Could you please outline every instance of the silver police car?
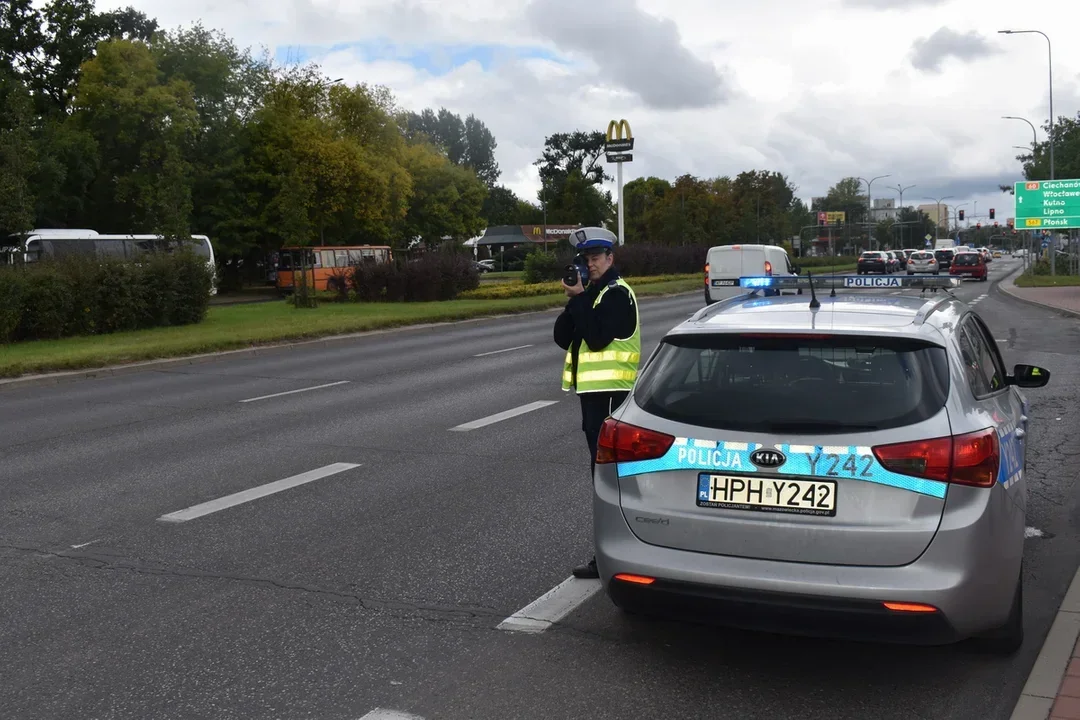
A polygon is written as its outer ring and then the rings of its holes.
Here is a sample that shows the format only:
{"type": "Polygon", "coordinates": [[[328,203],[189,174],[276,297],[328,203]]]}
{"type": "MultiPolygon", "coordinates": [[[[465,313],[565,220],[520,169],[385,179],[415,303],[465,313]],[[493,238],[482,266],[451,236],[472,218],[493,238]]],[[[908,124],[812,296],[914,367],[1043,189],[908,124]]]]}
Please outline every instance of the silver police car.
{"type": "Polygon", "coordinates": [[[995,651],[1013,652],[1022,644],[1022,569],[1026,500],[1025,463],[1028,402],[1021,388],[1043,387],[1049,380],[1048,370],[1023,364],[1007,370],[985,321],[946,290],[960,284],[954,277],[825,277],[740,278],[749,293],[706,307],[667,333],[644,365],[630,397],[602,426],[594,482],[594,526],[597,561],[605,591],[617,606],[634,614],[677,611],[724,625],[808,635],[938,644],[973,638],[995,651]],[[867,287],[922,289],[898,295],[844,290],[867,287]],[[758,290],[799,288],[802,294],[759,298],[758,290]]]}

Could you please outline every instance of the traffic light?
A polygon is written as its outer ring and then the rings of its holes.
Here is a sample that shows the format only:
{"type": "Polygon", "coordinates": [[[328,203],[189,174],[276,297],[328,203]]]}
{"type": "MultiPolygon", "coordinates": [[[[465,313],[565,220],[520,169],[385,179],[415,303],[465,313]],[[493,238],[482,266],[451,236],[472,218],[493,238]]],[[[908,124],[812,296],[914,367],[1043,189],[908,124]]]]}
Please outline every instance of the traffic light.
{"type": "Polygon", "coordinates": [[[989,218],[991,219],[995,219],[995,209],[991,208],[989,212],[989,218]]]}
{"type": "Polygon", "coordinates": [[[965,212],[966,211],[962,210],[957,211],[959,212],[958,219],[962,221],[965,217],[965,212]]]}

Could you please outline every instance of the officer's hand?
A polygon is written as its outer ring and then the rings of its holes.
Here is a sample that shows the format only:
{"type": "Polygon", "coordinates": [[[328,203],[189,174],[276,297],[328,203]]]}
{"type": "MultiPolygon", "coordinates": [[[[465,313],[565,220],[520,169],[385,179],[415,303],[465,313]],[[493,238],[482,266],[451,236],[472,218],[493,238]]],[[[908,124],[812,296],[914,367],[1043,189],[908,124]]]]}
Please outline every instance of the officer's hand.
{"type": "Polygon", "coordinates": [[[562,281],[562,285],[567,296],[568,297],[573,297],[582,294],[584,291],[584,287],[582,286],[580,276],[575,276],[575,285],[569,285],[564,281],[562,281]]]}

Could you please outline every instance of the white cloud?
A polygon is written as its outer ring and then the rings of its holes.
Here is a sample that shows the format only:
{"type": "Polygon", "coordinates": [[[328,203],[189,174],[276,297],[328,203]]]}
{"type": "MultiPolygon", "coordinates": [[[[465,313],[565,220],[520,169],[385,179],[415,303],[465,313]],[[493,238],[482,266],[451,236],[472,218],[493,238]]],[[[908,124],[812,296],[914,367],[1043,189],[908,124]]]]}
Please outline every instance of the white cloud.
{"type": "Polygon", "coordinates": [[[545,50],[563,62],[504,54],[488,67],[473,61],[438,75],[401,60],[375,59],[356,50],[341,50],[319,59],[329,74],[352,82],[387,83],[405,108],[444,107],[461,114],[476,113],[496,135],[503,183],[532,200],[540,184],[532,162],[540,155],[545,136],[560,131],[604,129],[611,118],[628,118],[637,140],[634,162],[624,168],[625,179],[654,174],[672,179],[684,171],[707,177],[753,169],[781,170],[798,185],[801,198],[821,195],[842,176],[892,176],[873,185],[874,197],[890,194],[887,185],[918,185],[904,194],[905,203],[950,194],[982,213],[995,206],[999,219],[1012,216],[1012,200],[995,189],[1019,178],[1014,146],[1030,143],[1030,128],[1001,115],[1022,115],[1041,127],[1047,117],[1046,42],[1037,35],[995,35],[998,29],[1044,29],[1055,41],[1055,114],[1073,116],[1080,110],[1080,48],[1069,42],[1067,19],[1080,19],[1075,0],[1042,0],[1034,17],[1031,8],[1006,0],[756,0],[752,4],[701,0],[584,3],[561,0],[456,0],[440,3],[417,0],[244,0],[227,3],[168,3],[163,0],[109,0],[102,8],[132,4],[169,27],[200,21],[231,34],[243,46],[279,48],[380,42],[432,52],[444,46],[487,45],[545,50]],[[970,51],[969,33],[997,51],[987,54],[970,51]],[[918,71],[912,64],[913,57],[940,72],[918,71]]]}

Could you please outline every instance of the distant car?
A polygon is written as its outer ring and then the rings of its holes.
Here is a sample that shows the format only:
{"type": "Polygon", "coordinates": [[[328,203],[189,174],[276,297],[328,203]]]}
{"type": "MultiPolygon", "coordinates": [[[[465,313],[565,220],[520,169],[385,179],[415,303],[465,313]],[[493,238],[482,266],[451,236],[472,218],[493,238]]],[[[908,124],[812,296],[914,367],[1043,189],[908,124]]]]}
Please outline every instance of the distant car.
{"type": "Polygon", "coordinates": [[[940,270],[947,270],[951,265],[955,252],[953,249],[945,248],[941,248],[934,251],[935,258],[937,259],[940,270]]]}
{"type": "Polygon", "coordinates": [[[737,244],[725,246],[715,246],[708,250],[705,269],[705,303],[709,304],[730,296],[738,290],[739,278],[745,276],[794,276],[799,272],[783,247],[757,244],[737,244]]]}
{"type": "Polygon", "coordinates": [[[594,477],[594,541],[602,586],[614,604],[630,613],[674,613],[746,628],[802,634],[933,644],[976,638],[995,652],[1013,653],[1022,643],[1028,401],[1021,389],[1045,386],[1050,374],[1042,368],[1017,364],[1009,374],[986,322],[949,292],[919,295],[920,289],[956,286],[957,278],[847,277],[814,276],[815,296],[807,278],[743,278],[744,289],[802,288],[802,296],[760,297],[756,291],[709,306],[668,332],[643,366],[629,398],[602,424],[594,477]],[[850,294],[849,287],[915,290],[913,295],[850,294]]]}
{"type": "Polygon", "coordinates": [[[867,251],[862,253],[857,262],[857,273],[862,274],[876,273],[887,274],[890,272],[889,264],[889,259],[885,253],[880,251],[867,251]]]}
{"type": "Polygon", "coordinates": [[[982,281],[987,281],[988,277],[988,269],[985,256],[981,253],[975,252],[967,252],[963,253],[959,253],[954,257],[950,266],[950,276],[968,277],[982,281]]]}
{"type": "Polygon", "coordinates": [[[927,251],[914,251],[908,259],[907,274],[912,275],[919,273],[931,273],[935,275],[939,275],[939,269],[937,260],[933,252],[927,251]]]}
{"type": "Polygon", "coordinates": [[[993,257],[996,258],[1002,258],[1003,255],[1001,250],[996,250],[994,251],[993,252],[993,257]]]}

